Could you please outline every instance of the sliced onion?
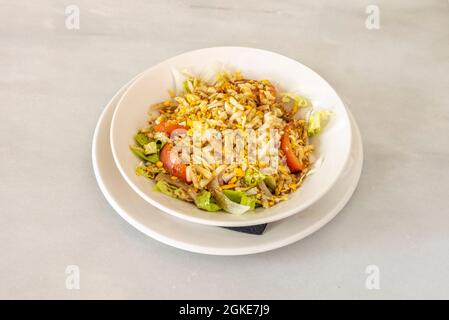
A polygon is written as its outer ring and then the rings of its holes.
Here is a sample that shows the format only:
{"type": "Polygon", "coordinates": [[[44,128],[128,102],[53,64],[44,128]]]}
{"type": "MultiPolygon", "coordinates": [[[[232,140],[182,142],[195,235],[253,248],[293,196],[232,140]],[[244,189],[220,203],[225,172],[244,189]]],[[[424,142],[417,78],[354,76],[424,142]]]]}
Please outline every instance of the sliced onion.
{"type": "Polygon", "coordinates": [[[266,197],[272,197],[272,194],[266,185],[263,181],[262,181],[258,183],[258,186],[261,190],[262,194],[266,197]]]}

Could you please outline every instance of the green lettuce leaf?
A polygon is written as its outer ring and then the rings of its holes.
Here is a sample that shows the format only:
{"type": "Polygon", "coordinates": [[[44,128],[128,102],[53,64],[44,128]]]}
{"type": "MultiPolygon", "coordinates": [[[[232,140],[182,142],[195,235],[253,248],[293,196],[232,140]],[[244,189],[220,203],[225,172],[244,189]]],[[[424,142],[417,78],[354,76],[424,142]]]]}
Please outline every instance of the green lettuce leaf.
{"type": "Polygon", "coordinates": [[[246,195],[248,194],[244,193],[241,198],[240,204],[242,205],[249,206],[251,210],[254,210],[256,205],[256,197],[254,196],[246,195]]]}
{"type": "Polygon", "coordinates": [[[204,190],[196,197],[195,202],[198,208],[211,212],[217,211],[221,210],[220,206],[213,202],[212,203],[211,194],[209,191],[204,190]]]}
{"type": "Polygon", "coordinates": [[[242,191],[228,190],[224,190],[223,193],[233,202],[241,204],[241,205],[250,207],[251,210],[255,208],[256,204],[256,197],[254,196],[247,195],[246,193],[242,191]]]}
{"type": "Polygon", "coordinates": [[[238,215],[242,214],[246,212],[250,209],[250,207],[245,205],[241,205],[231,200],[222,192],[218,190],[214,190],[213,193],[214,198],[219,206],[224,210],[232,214],[238,214],[238,215]]]}
{"type": "Polygon", "coordinates": [[[308,127],[307,131],[309,136],[311,137],[315,136],[320,133],[327,124],[329,120],[330,114],[330,112],[326,110],[322,110],[316,112],[311,115],[310,116],[308,122],[308,127]]]}
{"type": "Polygon", "coordinates": [[[165,144],[169,141],[169,139],[165,133],[161,132],[157,132],[154,134],[154,138],[156,142],[158,149],[161,150],[165,144]]]}
{"type": "Polygon", "coordinates": [[[237,203],[240,203],[242,198],[243,194],[246,194],[245,193],[241,191],[229,190],[223,190],[223,193],[231,200],[237,203]]]}
{"type": "Polygon", "coordinates": [[[280,93],[281,97],[282,95],[282,101],[286,103],[293,101],[294,105],[299,108],[304,108],[310,106],[310,103],[308,99],[300,95],[294,93],[288,92],[280,93]]]}
{"type": "Polygon", "coordinates": [[[148,167],[140,165],[138,166],[137,166],[135,171],[137,176],[143,176],[148,178],[153,179],[155,178],[157,174],[163,171],[162,168],[154,167],[155,166],[148,167]]]}
{"type": "Polygon", "coordinates": [[[154,141],[152,141],[144,145],[144,151],[146,155],[148,155],[156,153],[160,150],[159,149],[156,142],[154,141]]]}
{"type": "Polygon", "coordinates": [[[159,162],[159,156],[157,153],[147,156],[143,148],[135,146],[130,146],[130,150],[138,157],[143,160],[153,163],[156,163],[158,160],[159,162]]]}
{"type": "Polygon", "coordinates": [[[143,147],[150,142],[150,139],[143,133],[139,133],[134,136],[135,140],[139,145],[143,147]]]}
{"type": "Polygon", "coordinates": [[[164,181],[158,181],[155,186],[155,190],[160,192],[171,197],[180,199],[182,200],[191,201],[191,199],[185,191],[172,185],[171,185],[164,181]]]}

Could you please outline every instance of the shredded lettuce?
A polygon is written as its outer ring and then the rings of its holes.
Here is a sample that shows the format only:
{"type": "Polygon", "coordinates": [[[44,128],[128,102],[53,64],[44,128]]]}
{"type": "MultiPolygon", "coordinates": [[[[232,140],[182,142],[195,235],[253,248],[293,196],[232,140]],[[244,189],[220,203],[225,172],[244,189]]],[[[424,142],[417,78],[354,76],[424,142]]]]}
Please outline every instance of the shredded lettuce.
{"type": "Polygon", "coordinates": [[[138,157],[143,160],[146,160],[146,156],[143,149],[139,147],[135,146],[130,146],[130,150],[138,157]]]}
{"type": "Polygon", "coordinates": [[[311,137],[315,136],[321,132],[323,128],[327,125],[331,113],[329,111],[325,110],[320,110],[310,115],[308,122],[308,127],[307,131],[309,136],[311,137]]]}
{"type": "Polygon", "coordinates": [[[188,84],[188,80],[185,80],[183,83],[183,88],[185,92],[190,93],[190,90],[188,84]]]}
{"type": "Polygon", "coordinates": [[[229,198],[232,202],[238,203],[244,206],[249,206],[252,211],[255,208],[256,204],[256,197],[254,196],[247,195],[244,191],[226,190],[222,191],[224,192],[225,196],[229,198]]]}
{"type": "Polygon", "coordinates": [[[296,111],[299,108],[304,108],[310,106],[311,104],[308,99],[300,95],[294,93],[288,92],[280,93],[281,97],[282,95],[282,102],[286,103],[293,102],[294,106],[296,107],[296,111]]]}
{"type": "Polygon", "coordinates": [[[146,156],[146,160],[151,163],[157,163],[160,159],[159,155],[160,154],[156,153],[154,154],[153,154],[146,156]]]}
{"type": "Polygon", "coordinates": [[[149,138],[143,133],[139,133],[134,136],[135,140],[139,145],[143,147],[150,142],[149,138]]]}
{"type": "Polygon", "coordinates": [[[196,197],[195,202],[198,208],[211,212],[217,211],[221,210],[220,206],[219,206],[215,203],[211,201],[214,199],[211,199],[211,193],[208,191],[204,190],[196,197]]]}
{"type": "Polygon", "coordinates": [[[156,140],[152,142],[145,133],[139,132],[141,133],[136,134],[134,138],[138,146],[130,146],[131,151],[137,156],[141,159],[152,163],[156,163],[159,159],[159,154],[158,154],[160,150],[168,139],[162,132],[163,138],[161,137],[160,141],[156,140]]]}
{"type": "Polygon", "coordinates": [[[161,132],[157,132],[154,134],[154,138],[156,142],[159,149],[160,150],[169,140],[169,139],[165,133],[161,132]]]}
{"type": "Polygon", "coordinates": [[[244,193],[241,198],[240,204],[242,205],[249,206],[251,210],[254,210],[256,205],[256,197],[254,196],[250,196],[245,193],[244,193]]]}
{"type": "Polygon", "coordinates": [[[239,203],[241,202],[242,195],[245,193],[241,191],[229,190],[223,190],[224,193],[228,198],[234,202],[239,203]]]}
{"type": "Polygon", "coordinates": [[[216,189],[213,193],[215,199],[218,205],[224,210],[229,213],[234,214],[240,215],[250,210],[250,206],[244,205],[242,205],[231,200],[222,192],[217,190],[216,189]]]}
{"type": "Polygon", "coordinates": [[[171,197],[180,199],[182,200],[191,201],[191,199],[189,196],[183,189],[175,187],[176,186],[171,185],[164,181],[158,181],[155,186],[155,190],[160,192],[171,197]]]}
{"type": "Polygon", "coordinates": [[[156,142],[154,141],[152,141],[144,145],[144,151],[146,155],[148,155],[156,153],[160,150],[159,149],[156,142]]]}
{"type": "Polygon", "coordinates": [[[195,88],[193,86],[192,80],[194,79],[188,79],[183,82],[183,88],[186,93],[191,93],[194,91],[191,89],[195,88]]]}
{"type": "Polygon", "coordinates": [[[141,132],[136,134],[134,138],[138,146],[130,146],[131,151],[139,158],[148,162],[155,163],[159,161],[159,157],[158,152],[160,149],[155,141],[151,141],[146,134],[141,132]]]}
{"type": "Polygon", "coordinates": [[[143,176],[152,179],[154,179],[157,174],[163,171],[163,169],[158,167],[153,166],[149,167],[143,166],[144,165],[140,165],[138,166],[137,166],[135,171],[137,176],[143,176]]]}
{"type": "Polygon", "coordinates": [[[159,161],[159,156],[157,153],[150,155],[145,155],[144,149],[139,147],[134,146],[130,146],[131,151],[142,160],[144,160],[151,163],[155,163],[159,161]]]}
{"type": "Polygon", "coordinates": [[[174,90],[174,96],[179,94],[182,92],[183,88],[183,82],[185,79],[186,78],[181,71],[175,68],[171,68],[171,72],[173,79],[173,83],[174,87],[173,92],[174,90]]]}
{"type": "Polygon", "coordinates": [[[150,155],[147,156],[143,148],[135,146],[130,146],[130,150],[139,158],[148,162],[155,163],[158,161],[159,161],[159,156],[157,153],[150,155]]]}

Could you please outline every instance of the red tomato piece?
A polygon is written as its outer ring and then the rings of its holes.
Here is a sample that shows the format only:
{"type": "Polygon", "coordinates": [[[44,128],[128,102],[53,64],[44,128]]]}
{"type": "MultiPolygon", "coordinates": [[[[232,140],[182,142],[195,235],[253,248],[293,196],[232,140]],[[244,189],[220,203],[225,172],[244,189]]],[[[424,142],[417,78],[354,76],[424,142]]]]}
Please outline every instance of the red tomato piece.
{"type": "Polygon", "coordinates": [[[281,148],[285,154],[286,156],[287,164],[289,168],[292,173],[296,173],[301,171],[304,169],[304,165],[296,156],[292,147],[289,136],[289,132],[291,128],[291,124],[289,124],[285,127],[283,136],[281,138],[281,148]]]}
{"type": "Polygon", "coordinates": [[[154,126],[155,131],[158,132],[163,132],[170,136],[174,130],[179,129],[189,130],[189,127],[180,125],[175,123],[176,122],[171,122],[165,121],[167,122],[162,122],[154,126]]]}
{"type": "Polygon", "coordinates": [[[172,175],[177,177],[187,183],[186,172],[186,166],[176,154],[172,151],[173,145],[167,143],[160,152],[160,159],[168,173],[172,175]]]}

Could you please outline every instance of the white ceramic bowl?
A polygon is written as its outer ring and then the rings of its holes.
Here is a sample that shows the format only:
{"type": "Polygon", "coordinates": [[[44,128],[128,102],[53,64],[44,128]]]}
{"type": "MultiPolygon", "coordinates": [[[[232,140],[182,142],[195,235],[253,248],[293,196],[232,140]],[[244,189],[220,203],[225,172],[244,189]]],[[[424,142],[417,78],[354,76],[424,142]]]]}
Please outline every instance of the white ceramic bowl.
{"type": "Polygon", "coordinates": [[[344,168],[350,153],[352,136],[350,122],[345,106],[337,94],[329,84],[311,69],[294,60],[275,53],[259,49],[239,47],[215,47],[188,52],[169,59],[147,70],[130,86],[121,99],[114,113],[110,133],[112,153],[116,164],[121,174],[134,191],[151,204],[160,209],[179,218],[201,224],[221,226],[244,226],[266,223],[285,218],[307,208],[323,196],[337,181],[344,168]],[[297,91],[309,98],[316,109],[327,109],[332,111],[332,117],[325,130],[316,138],[318,143],[317,156],[324,159],[315,173],[306,178],[301,188],[290,195],[290,199],[268,209],[260,208],[242,215],[234,215],[223,212],[211,213],[200,210],[190,203],[174,199],[153,190],[153,181],[135,175],[135,167],[140,161],[129,151],[129,145],[134,143],[133,137],[137,131],[147,124],[149,105],[166,99],[168,90],[173,89],[178,81],[173,75],[173,71],[186,69],[195,74],[205,75],[217,70],[217,65],[241,70],[245,77],[257,79],[268,79],[283,91],[297,91]]]}

